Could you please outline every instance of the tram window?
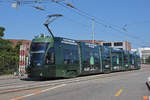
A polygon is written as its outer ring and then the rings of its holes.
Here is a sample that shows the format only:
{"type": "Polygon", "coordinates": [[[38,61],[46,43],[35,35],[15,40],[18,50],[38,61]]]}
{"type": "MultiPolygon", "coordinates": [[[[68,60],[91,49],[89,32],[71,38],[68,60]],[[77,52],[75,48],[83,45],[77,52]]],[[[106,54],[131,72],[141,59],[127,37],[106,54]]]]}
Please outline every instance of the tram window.
{"type": "Polygon", "coordinates": [[[99,64],[99,56],[98,52],[94,52],[94,54],[95,64],[99,64]]]}
{"type": "Polygon", "coordinates": [[[134,64],[134,58],[131,54],[130,57],[130,64],[134,64]]]}
{"type": "Polygon", "coordinates": [[[55,57],[54,48],[50,48],[47,54],[46,59],[46,64],[55,64],[55,57]]]}
{"type": "Polygon", "coordinates": [[[124,63],[128,63],[128,55],[125,55],[124,58],[124,63]]]}
{"type": "Polygon", "coordinates": [[[84,66],[86,67],[91,65],[90,62],[91,57],[95,58],[94,59],[94,65],[98,65],[99,63],[99,53],[93,50],[93,51],[88,49],[88,50],[85,51],[84,56],[84,66]]]}
{"type": "Polygon", "coordinates": [[[72,53],[71,54],[70,50],[66,49],[64,51],[64,64],[70,64],[71,63],[72,53]]]}
{"type": "Polygon", "coordinates": [[[116,55],[115,54],[112,58],[114,64],[118,65],[122,62],[120,62],[120,57],[116,55]]]}
{"type": "Polygon", "coordinates": [[[90,57],[90,52],[86,50],[84,56],[84,65],[87,66],[90,64],[90,59],[89,61],[90,57]]]}
{"type": "Polygon", "coordinates": [[[135,64],[134,59],[132,59],[132,64],[135,64]]]}
{"type": "Polygon", "coordinates": [[[112,60],[114,64],[117,64],[117,57],[116,56],[112,56],[112,60]]]}
{"type": "Polygon", "coordinates": [[[119,63],[122,64],[122,56],[120,54],[118,58],[119,59],[119,63]]]}
{"type": "Polygon", "coordinates": [[[79,60],[77,59],[79,59],[78,55],[78,51],[76,50],[74,50],[73,53],[73,58],[74,62],[72,63],[77,64],[79,64],[79,60]]]}
{"type": "Polygon", "coordinates": [[[78,51],[76,50],[64,49],[64,64],[78,64],[79,63],[78,56],[78,51]]]}

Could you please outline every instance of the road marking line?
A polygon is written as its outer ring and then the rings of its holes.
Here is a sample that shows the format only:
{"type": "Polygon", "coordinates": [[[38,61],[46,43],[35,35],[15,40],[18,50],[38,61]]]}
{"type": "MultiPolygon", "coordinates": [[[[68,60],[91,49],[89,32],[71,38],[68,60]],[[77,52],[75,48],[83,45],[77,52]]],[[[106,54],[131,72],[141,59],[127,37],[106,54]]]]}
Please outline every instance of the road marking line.
{"type": "Polygon", "coordinates": [[[25,95],[24,97],[30,97],[28,96],[36,95],[32,93],[32,94],[25,95]]]}
{"type": "Polygon", "coordinates": [[[31,93],[36,91],[40,91],[38,90],[21,90],[24,92],[31,93]]]}
{"type": "Polygon", "coordinates": [[[4,93],[2,92],[14,92],[18,90],[19,89],[11,89],[13,90],[9,89],[11,90],[4,90],[0,91],[0,92],[4,93]]]}
{"type": "Polygon", "coordinates": [[[37,91],[35,91],[34,94],[36,95],[41,93],[41,91],[39,90],[37,91]]]}
{"type": "Polygon", "coordinates": [[[35,95],[39,95],[38,94],[46,92],[51,90],[65,86],[66,86],[66,84],[63,84],[50,88],[40,91],[39,90],[34,92],[34,93],[29,94],[27,95],[14,98],[10,99],[13,100],[19,100],[23,98],[35,95]]]}
{"type": "Polygon", "coordinates": [[[148,96],[143,96],[143,100],[148,100],[148,96]]]}
{"type": "Polygon", "coordinates": [[[21,96],[16,98],[10,99],[13,100],[18,100],[24,98],[24,96],[21,96]]]}
{"type": "Polygon", "coordinates": [[[65,86],[67,84],[63,84],[50,88],[43,90],[40,92],[45,92],[51,90],[65,86]]]}
{"type": "MultiPolygon", "coordinates": [[[[105,74],[101,74],[94,76],[96,75],[90,76],[89,76],[74,78],[78,80],[79,78],[79,81],[76,82],[84,81],[86,81],[88,78],[89,80],[94,78],[95,76],[96,80],[98,78],[106,78],[104,77],[108,78],[107,77],[119,76],[117,75],[121,73],[122,75],[126,75],[126,73],[130,73],[130,71],[127,71],[125,72],[111,73],[107,75],[105,74]]],[[[40,83],[27,84],[27,85],[16,86],[12,88],[22,88],[26,86],[28,86],[34,88],[42,87],[42,86],[59,85],[56,83],[67,84],[65,82],[68,80],[70,81],[68,82],[69,84],[71,80],[71,82],[75,82],[77,81],[74,81],[71,79],[64,80],[66,79],[62,80],[57,80],[53,82],[51,83],[53,84],[49,84],[49,83],[49,81],[43,83],[48,83],[47,85],[45,85],[42,83],[41,85],[37,85],[40,83]],[[35,87],[32,86],[37,86],[35,87]]],[[[0,91],[0,93],[6,92],[10,92],[23,91],[22,89],[11,89],[10,86],[9,87],[10,89],[8,89],[0,91]]],[[[133,70],[136,71],[140,71],[138,70],[133,70]]],[[[26,88],[26,89],[30,89],[31,88],[26,88]]],[[[148,67],[147,69],[149,69],[148,67]]]]}
{"type": "Polygon", "coordinates": [[[115,96],[119,96],[123,91],[121,88],[115,95],[115,96]]]}

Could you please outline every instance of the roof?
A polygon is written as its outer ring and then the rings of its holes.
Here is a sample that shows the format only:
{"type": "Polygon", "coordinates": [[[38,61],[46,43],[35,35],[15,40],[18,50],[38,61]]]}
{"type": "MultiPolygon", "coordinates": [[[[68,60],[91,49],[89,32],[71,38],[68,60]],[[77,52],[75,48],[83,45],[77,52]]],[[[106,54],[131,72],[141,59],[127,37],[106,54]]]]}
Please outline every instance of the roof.
{"type": "Polygon", "coordinates": [[[28,46],[26,47],[29,48],[31,44],[31,40],[27,40],[15,39],[6,39],[13,43],[14,46],[16,46],[17,42],[21,41],[23,45],[24,45],[28,46]]]}

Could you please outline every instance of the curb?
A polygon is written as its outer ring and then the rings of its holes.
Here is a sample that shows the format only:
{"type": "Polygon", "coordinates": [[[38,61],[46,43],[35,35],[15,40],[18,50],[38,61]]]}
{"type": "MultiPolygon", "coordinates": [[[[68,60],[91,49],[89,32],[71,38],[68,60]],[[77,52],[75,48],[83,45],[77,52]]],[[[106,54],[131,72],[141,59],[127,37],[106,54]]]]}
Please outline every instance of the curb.
{"type": "Polygon", "coordinates": [[[15,79],[26,78],[27,78],[27,75],[21,76],[8,75],[2,75],[1,77],[0,75],[0,80],[15,79]]]}

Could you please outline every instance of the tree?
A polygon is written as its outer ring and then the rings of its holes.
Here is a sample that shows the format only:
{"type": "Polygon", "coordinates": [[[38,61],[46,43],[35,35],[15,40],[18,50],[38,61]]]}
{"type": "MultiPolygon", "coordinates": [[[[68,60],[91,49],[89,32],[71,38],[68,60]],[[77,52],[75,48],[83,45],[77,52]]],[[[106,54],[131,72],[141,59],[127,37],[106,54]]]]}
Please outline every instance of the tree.
{"type": "Polygon", "coordinates": [[[150,63],[150,56],[146,59],[146,63],[150,63]]]}
{"type": "Polygon", "coordinates": [[[44,34],[42,33],[41,32],[41,37],[44,38],[44,34]]]}
{"type": "Polygon", "coordinates": [[[15,63],[14,58],[16,55],[13,49],[12,43],[10,41],[0,38],[0,74],[4,74],[8,73],[6,74],[13,72],[11,71],[17,68],[14,67],[13,69],[12,66],[17,66],[13,63],[15,63]]]}
{"type": "Polygon", "coordinates": [[[14,49],[17,54],[19,55],[20,45],[22,45],[22,41],[18,41],[14,49]]]}
{"type": "Polygon", "coordinates": [[[1,39],[4,35],[5,28],[4,27],[0,27],[0,37],[1,39]]]}
{"type": "Polygon", "coordinates": [[[4,35],[5,28],[1,27],[0,28],[0,75],[3,74],[9,74],[14,72],[17,71],[18,67],[19,57],[19,52],[20,46],[22,43],[22,41],[19,41],[14,48],[13,43],[8,40],[6,40],[2,38],[4,35]]]}

